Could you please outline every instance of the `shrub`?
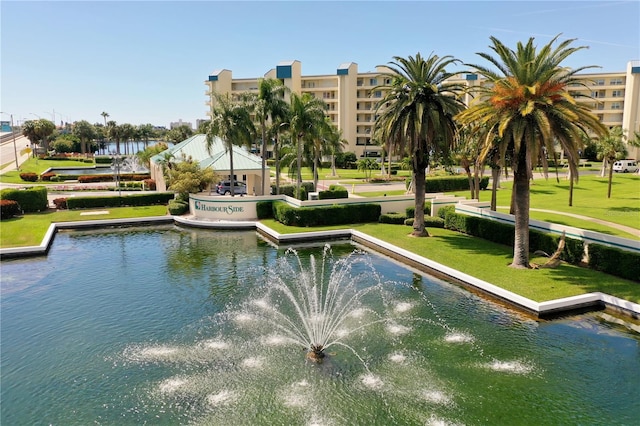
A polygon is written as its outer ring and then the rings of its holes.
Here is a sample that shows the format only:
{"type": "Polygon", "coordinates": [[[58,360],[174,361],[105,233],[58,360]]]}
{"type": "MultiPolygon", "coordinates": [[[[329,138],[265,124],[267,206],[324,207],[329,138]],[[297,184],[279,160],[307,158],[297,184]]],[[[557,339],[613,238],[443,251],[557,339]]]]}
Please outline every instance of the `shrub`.
{"type": "Polygon", "coordinates": [[[274,217],[273,210],[273,203],[270,199],[265,201],[257,201],[256,206],[257,215],[258,219],[266,219],[274,217]]]}
{"type": "Polygon", "coordinates": [[[67,203],[67,198],[65,197],[61,197],[63,198],[57,198],[53,200],[54,205],[56,209],[66,209],[68,208],[67,203]]]}
{"type": "Polygon", "coordinates": [[[155,191],[156,189],[156,184],[155,180],[148,178],[150,179],[146,179],[142,182],[144,182],[145,188],[147,188],[147,190],[155,191]]]}
{"type": "Polygon", "coordinates": [[[189,206],[188,202],[186,202],[178,200],[171,200],[168,204],[168,210],[169,214],[174,215],[181,215],[189,211],[189,206]]]}
{"type": "MultiPolygon", "coordinates": [[[[411,218],[415,217],[415,207],[413,206],[411,207],[407,207],[406,210],[406,216],[407,218],[411,218]]],[[[430,203],[425,202],[424,208],[424,212],[425,216],[430,216],[431,212],[431,208],[430,203]]]]}
{"type": "Polygon", "coordinates": [[[40,177],[42,181],[51,181],[54,176],[55,178],[56,174],[53,172],[46,172],[48,173],[43,173],[40,177]]]}
{"type": "Polygon", "coordinates": [[[11,218],[20,214],[21,210],[17,201],[11,200],[2,199],[0,202],[0,220],[7,219],[11,218]]]}
{"type": "Polygon", "coordinates": [[[404,224],[406,217],[405,215],[398,213],[389,213],[385,214],[381,214],[379,218],[379,222],[381,223],[392,224],[404,224]]]}
{"type": "Polygon", "coordinates": [[[331,184],[329,189],[324,191],[320,191],[318,195],[320,200],[327,199],[337,199],[348,198],[348,192],[346,188],[340,185],[335,185],[331,184]]]}
{"type": "Polygon", "coordinates": [[[448,205],[450,206],[445,206],[438,209],[437,216],[443,219],[445,219],[448,212],[454,212],[455,214],[455,206],[453,205],[448,205]]]}
{"type": "Polygon", "coordinates": [[[168,192],[152,193],[135,194],[126,196],[111,196],[89,197],[72,197],[67,200],[68,209],[96,208],[103,207],[138,206],[164,204],[168,204],[168,202],[174,198],[174,193],[168,192]]]}
{"type": "Polygon", "coordinates": [[[95,159],[95,163],[98,164],[111,164],[113,161],[111,157],[109,156],[96,156],[95,159]]]}
{"type": "Polygon", "coordinates": [[[19,175],[22,180],[30,182],[35,182],[38,180],[38,176],[36,173],[28,172],[26,173],[20,173],[20,175],[19,175]]]}
{"type": "Polygon", "coordinates": [[[636,253],[621,250],[616,248],[594,243],[590,243],[588,246],[589,260],[588,264],[590,268],[633,281],[640,282],[640,255],[636,253]]]}
{"type": "MultiPolygon", "coordinates": [[[[425,216],[425,227],[428,228],[444,228],[444,219],[437,217],[425,216]]],[[[404,222],[405,225],[409,226],[413,226],[414,220],[413,216],[412,218],[407,218],[404,222]]]]}
{"type": "Polygon", "coordinates": [[[377,222],[380,216],[381,208],[380,204],[361,204],[295,208],[284,202],[274,202],[273,205],[274,218],[285,225],[306,227],[313,226],[318,226],[339,225],[351,223],[377,222]]]}
{"type": "Polygon", "coordinates": [[[20,189],[8,188],[0,191],[0,199],[16,201],[20,206],[23,212],[27,213],[43,211],[47,209],[48,205],[47,194],[47,189],[43,186],[37,186],[24,189],[20,189]]]}

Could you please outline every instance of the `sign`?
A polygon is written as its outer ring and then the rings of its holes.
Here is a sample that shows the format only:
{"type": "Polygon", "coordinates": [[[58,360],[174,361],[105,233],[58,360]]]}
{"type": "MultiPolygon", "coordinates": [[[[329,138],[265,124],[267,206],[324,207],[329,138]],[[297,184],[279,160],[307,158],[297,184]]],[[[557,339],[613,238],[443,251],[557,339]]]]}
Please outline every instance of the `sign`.
{"type": "Polygon", "coordinates": [[[198,219],[233,221],[238,221],[257,220],[257,215],[256,204],[259,200],[254,197],[207,196],[206,195],[192,194],[189,200],[191,214],[198,219]]]}
{"type": "Polygon", "coordinates": [[[9,133],[12,132],[11,124],[10,121],[0,121],[1,128],[1,132],[5,133],[9,133]]]}

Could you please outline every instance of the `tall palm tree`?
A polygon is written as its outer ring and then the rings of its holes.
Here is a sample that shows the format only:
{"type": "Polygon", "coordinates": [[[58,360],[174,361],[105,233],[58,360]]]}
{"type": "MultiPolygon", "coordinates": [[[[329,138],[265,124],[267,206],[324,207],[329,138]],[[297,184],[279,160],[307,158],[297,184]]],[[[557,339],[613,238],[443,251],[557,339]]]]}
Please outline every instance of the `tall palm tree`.
{"type": "Polygon", "coordinates": [[[302,165],[302,160],[304,148],[303,144],[310,144],[320,133],[321,127],[325,125],[325,111],[327,107],[326,103],[322,100],[314,97],[308,93],[304,93],[300,95],[295,92],[291,94],[289,125],[289,129],[296,144],[297,157],[297,195],[299,195],[302,181],[301,173],[302,165]]]}
{"type": "Polygon", "coordinates": [[[107,119],[110,115],[106,112],[104,110],[100,115],[103,117],[104,121],[105,128],[107,125],[107,119]]]}
{"type": "Polygon", "coordinates": [[[426,170],[429,164],[430,157],[453,143],[455,132],[453,116],[465,107],[459,96],[464,88],[459,84],[446,81],[455,74],[446,71],[446,68],[460,62],[450,56],[441,57],[432,54],[426,59],[419,53],[414,57],[403,58],[397,56],[386,66],[391,70],[381,76],[383,83],[372,90],[383,90],[384,96],[376,105],[376,114],[380,114],[375,124],[375,130],[380,140],[398,141],[402,150],[407,152],[411,158],[413,180],[415,184],[415,215],[412,235],[421,237],[429,235],[425,228],[424,213],[426,170]]]}
{"type": "MultiPolygon", "coordinates": [[[[497,68],[497,72],[481,65],[471,65],[491,83],[486,86],[479,86],[480,100],[458,116],[462,123],[479,122],[498,131],[500,156],[502,160],[510,154],[513,171],[513,205],[515,224],[514,257],[510,266],[517,268],[529,268],[529,227],[530,183],[533,167],[541,160],[546,174],[546,152],[554,152],[555,141],[567,153],[571,173],[577,178],[578,151],[582,146],[581,134],[590,130],[602,135],[607,130],[585,104],[576,102],[569,91],[571,84],[581,84],[574,76],[589,66],[572,70],[560,65],[566,58],[584,47],[569,47],[574,40],[567,40],[554,47],[558,36],[538,50],[532,37],[526,44],[519,42],[515,51],[509,48],[492,36],[493,45],[489,47],[496,53],[496,57],[486,53],[477,54],[497,68]]],[[[485,146],[482,155],[486,156],[493,146],[485,146]]]]}
{"type": "Polygon", "coordinates": [[[258,83],[258,92],[256,97],[252,100],[255,117],[260,127],[262,144],[261,145],[262,171],[261,177],[262,181],[262,187],[258,195],[264,195],[264,188],[267,177],[266,174],[266,160],[268,140],[268,133],[267,124],[270,120],[273,124],[277,118],[281,118],[285,116],[288,109],[288,106],[283,97],[285,92],[288,88],[278,79],[261,79],[258,83]]]}
{"type": "Polygon", "coordinates": [[[230,190],[231,196],[234,196],[234,188],[235,184],[233,158],[233,145],[250,145],[254,139],[255,135],[255,127],[251,118],[249,106],[243,102],[235,101],[227,94],[223,95],[218,93],[214,93],[216,104],[212,112],[212,118],[207,133],[207,149],[210,150],[213,144],[214,137],[218,137],[222,139],[225,149],[229,156],[230,168],[230,190]]]}
{"type": "Polygon", "coordinates": [[[96,137],[96,132],[94,126],[85,120],[82,120],[74,123],[72,133],[80,139],[81,151],[83,155],[87,153],[87,149],[90,142],[96,137]]]}

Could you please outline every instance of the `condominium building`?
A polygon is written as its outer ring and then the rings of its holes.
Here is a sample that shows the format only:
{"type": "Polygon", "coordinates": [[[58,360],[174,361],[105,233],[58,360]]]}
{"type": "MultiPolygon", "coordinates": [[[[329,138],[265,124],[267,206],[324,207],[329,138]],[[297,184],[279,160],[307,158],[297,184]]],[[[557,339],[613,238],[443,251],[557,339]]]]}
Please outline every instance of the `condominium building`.
{"type": "MultiPolygon", "coordinates": [[[[328,107],[326,114],[330,119],[342,132],[342,136],[348,143],[343,150],[357,153],[358,157],[381,157],[382,148],[373,138],[373,127],[376,119],[375,106],[377,102],[383,95],[381,91],[373,89],[378,85],[388,83],[381,80],[385,71],[384,67],[378,67],[374,72],[359,72],[357,64],[352,62],[340,64],[334,74],[302,76],[302,65],[298,60],[279,63],[260,78],[278,78],[290,91],[298,93],[310,93],[315,97],[324,100],[328,107]]],[[[611,73],[593,73],[580,75],[586,85],[577,85],[569,89],[591,98],[581,98],[583,102],[587,102],[603,124],[609,127],[620,126],[630,135],[640,130],[640,61],[628,62],[626,71],[611,73]]],[[[234,79],[230,70],[222,69],[213,71],[206,81],[209,111],[210,116],[215,104],[214,92],[233,96],[245,92],[257,92],[259,78],[234,79]]],[[[454,79],[468,86],[483,84],[482,77],[476,74],[469,73],[456,76],[454,79]]],[[[629,158],[640,158],[640,149],[629,147],[629,158]]],[[[468,105],[472,100],[469,95],[465,95],[465,101],[468,105]]]]}

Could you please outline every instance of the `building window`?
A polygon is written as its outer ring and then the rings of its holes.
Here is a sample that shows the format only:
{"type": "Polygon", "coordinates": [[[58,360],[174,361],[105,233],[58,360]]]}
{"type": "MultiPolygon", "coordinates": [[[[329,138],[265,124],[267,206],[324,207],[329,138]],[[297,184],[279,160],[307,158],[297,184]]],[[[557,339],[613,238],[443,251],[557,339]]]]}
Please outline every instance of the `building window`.
{"type": "Polygon", "coordinates": [[[594,85],[601,86],[605,84],[605,83],[604,79],[596,79],[598,80],[594,80],[594,85]]]}
{"type": "Polygon", "coordinates": [[[613,90],[612,95],[614,97],[624,97],[624,91],[622,90],[613,90]]]}
{"type": "Polygon", "coordinates": [[[611,106],[611,109],[616,110],[621,109],[621,103],[617,102],[613,102],[611,106]]]}
{"type": "Polygon", "coordinates": [[[369,85],[372,86],[376,86],[377,84],[377,79],[373,78],[371,78],[369,82],[369,85]]]}
{"type": "Polygon", "coordinates": [[[357,86],[363,86],[364,84],[363,79],[359,78],[357,81],[357,86]]]}
{"type": "Polygon", "coordinates": [[[374,97],[377,98],[381,98],[382,96],[382,95],[381,91],[375,91],[374,93],[374,97]]]}
{"type": "Polygon", "coordinates": [[[610,81],[610,85],[622,85],[624,84],[621,78],[617,78],[615,79],[611,79],[610,81]]]}

